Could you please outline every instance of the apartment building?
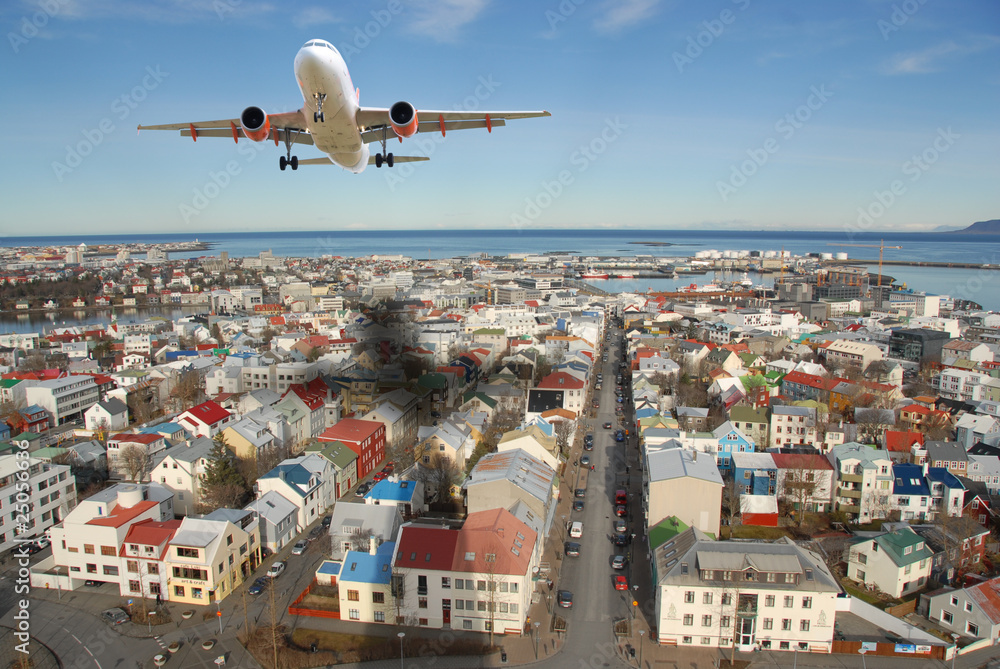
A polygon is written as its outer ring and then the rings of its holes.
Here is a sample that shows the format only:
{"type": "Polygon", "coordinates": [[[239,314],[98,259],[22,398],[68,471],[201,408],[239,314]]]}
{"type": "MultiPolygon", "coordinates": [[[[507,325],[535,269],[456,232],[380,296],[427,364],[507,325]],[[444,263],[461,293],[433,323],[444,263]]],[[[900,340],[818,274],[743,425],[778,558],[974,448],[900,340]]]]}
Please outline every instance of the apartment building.
{"type": "Polygon", "coordinates": [[[25,388],[25,401],[29,404],[39,405],[49,412],[54,426],[77,420],[83,421],[85,411],[100,400],[100,392],[93,376],[86,375],[72,375],[59,378],[41,381],[32,386],[25,388]]]}
{"type": "Polygon", "coordinates": [[[76,505],[77,495],[75,479],[71,474],[69,465],[49,464],[35,458],[21,456],[17,454],[0,455],[0,553],[15,546],[15,538],[42,536],[48,528],[63,520],[76,505]],[[20,515],[27,515],[26,531],[15,533],[20,515]],[[20,513],[19,506],[27,504],[27,514],[20,513]],[[27,480],[19,479],[20,472],[27,472],[27,480]],[[27,495],[27,501],[18,495],[27,495]]]}

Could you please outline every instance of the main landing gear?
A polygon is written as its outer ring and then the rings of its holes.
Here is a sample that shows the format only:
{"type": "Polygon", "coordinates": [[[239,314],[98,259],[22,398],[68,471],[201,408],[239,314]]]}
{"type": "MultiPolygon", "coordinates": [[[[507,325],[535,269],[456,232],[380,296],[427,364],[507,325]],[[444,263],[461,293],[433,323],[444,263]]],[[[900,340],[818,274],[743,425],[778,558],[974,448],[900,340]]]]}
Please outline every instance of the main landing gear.
{"type": "Polygon", "coordinates": [[[324,122],[325,118],[324,114],[322,110],[323,103],[327,96],[325,93],[315,93],[314,98],[317,104],[317,110],[314,114],[314,122],[324,122]]]}
{"type": "Polygon", "coordinates": [[[392,153],[388,153],[386,148],[387,136],[387,127],[383,126],[383,130],[381,142],[382,148],[382,152],[375,155],[375,162],[376,168],[381,168],[382,164],[386,164],[390,168],[394,166],[394,158],[392,153]]]}
{"type": "MultiPolygon", "coordinates": [[[[298,157],[291,155],[291,146],[293,142],[291,132],[289,129],[275,131],[284,134],[284,141],[286,148],[286,156],[281,156],[279,159],[279,167],[281,171],[285,170],[286,166],[290,166],[293,171],[297,170],[298,164],[298,157]]],[[[301,132],[296,129],[296,133],[301,132]]]]}

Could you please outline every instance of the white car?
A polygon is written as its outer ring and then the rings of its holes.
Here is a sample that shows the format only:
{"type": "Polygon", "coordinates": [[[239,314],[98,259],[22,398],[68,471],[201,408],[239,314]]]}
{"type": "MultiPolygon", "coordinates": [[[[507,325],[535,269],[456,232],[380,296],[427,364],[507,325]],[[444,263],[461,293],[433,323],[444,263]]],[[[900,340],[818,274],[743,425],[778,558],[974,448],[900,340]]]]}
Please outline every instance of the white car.
{"type": "Polygon", "coordinates": [[[581,538],[583,533],[583,523],[578,521],[573,522],[570,528],[569,535],[572,538],[581,538]]]}
{"type": "Polygon", "coordinates": [[[291,550],[292,555],[302,555],[308,547],[308,542],[305,540],[298,540],[294,545],[292,551],[291,550]]]}
{"type": "Polygon", "coordinates": [[[286,567],[285,563],[281,561],[276,561],[278,562],[273,563],[266,573],[266,576],[270,578],[276,578],[282,574],[286,567]]]}

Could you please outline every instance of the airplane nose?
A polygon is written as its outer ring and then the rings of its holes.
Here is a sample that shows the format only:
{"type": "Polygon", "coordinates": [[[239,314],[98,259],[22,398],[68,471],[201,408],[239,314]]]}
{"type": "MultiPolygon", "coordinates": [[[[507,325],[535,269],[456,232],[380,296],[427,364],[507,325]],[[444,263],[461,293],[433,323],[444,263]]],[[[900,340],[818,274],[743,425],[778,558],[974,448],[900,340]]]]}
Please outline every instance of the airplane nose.
{"type": "Polygon", "coordinates": [[[308,47],[300,50],[296,59],[296,70],[300,77],[310,75],[320,67],[322,60],[320,55],[314,47],[308,47]]]}

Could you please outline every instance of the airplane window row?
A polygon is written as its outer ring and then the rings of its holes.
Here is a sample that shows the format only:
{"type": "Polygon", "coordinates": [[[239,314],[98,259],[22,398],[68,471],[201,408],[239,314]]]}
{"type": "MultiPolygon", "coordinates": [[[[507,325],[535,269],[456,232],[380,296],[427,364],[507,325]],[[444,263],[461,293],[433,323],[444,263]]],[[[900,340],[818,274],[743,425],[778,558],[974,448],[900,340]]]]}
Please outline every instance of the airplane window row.
{"type": "Polygon", "coordinates": [[[308,47],[315,46],[319,46],[328,48],[336,53],[337,51],[332,45],[324,41],[312,41],[305,44],[303,48],[308,47]]]}

